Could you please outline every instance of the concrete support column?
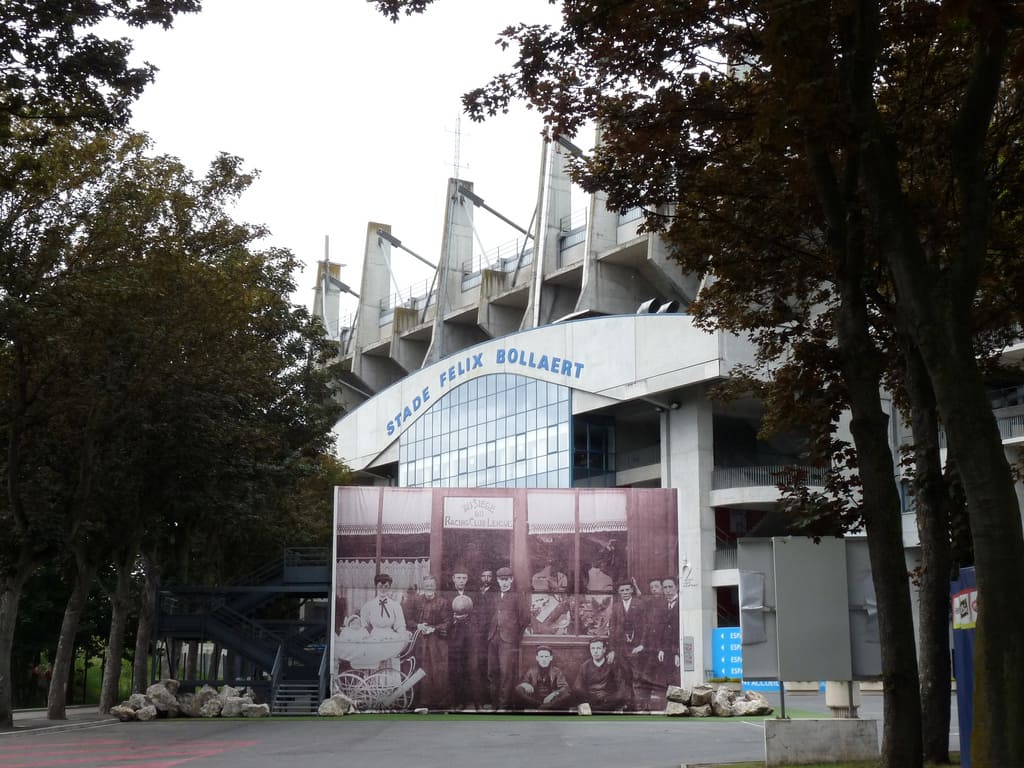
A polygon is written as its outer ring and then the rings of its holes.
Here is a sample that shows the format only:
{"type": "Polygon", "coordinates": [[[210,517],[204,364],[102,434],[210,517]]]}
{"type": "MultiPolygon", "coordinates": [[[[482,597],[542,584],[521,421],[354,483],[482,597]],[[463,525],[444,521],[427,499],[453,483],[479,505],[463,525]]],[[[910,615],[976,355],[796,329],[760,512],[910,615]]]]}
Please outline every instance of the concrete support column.
{"type": "Polygon", "coordinates": [[[689,684],[703,681],[705,669],[711,667],[711,629],[716,625],[716,602],[711,577],[714,566],[715,534],[714,515],[709,503],[713,465],[713,423],[711,403],[703,387],[695,387],[680,401],[678,409],[664,411],[662,415],[662,486],[677,488],[680,577],[680,627],[683,682],[689,684]],[[692,644],[692,664],[689,663],[688,644],[692,644]]]}

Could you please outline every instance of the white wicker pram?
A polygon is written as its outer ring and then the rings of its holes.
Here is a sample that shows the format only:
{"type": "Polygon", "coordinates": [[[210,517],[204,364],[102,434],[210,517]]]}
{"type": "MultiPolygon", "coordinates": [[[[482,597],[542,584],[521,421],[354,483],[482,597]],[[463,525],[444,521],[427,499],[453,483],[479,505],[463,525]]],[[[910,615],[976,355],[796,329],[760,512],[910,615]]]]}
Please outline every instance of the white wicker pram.
{"type": "Polygon", "coordinates": [[[426,673],[418,668],[412,652],[419,633],[398,634],[394,637],[369,635],[359,639],[338,639],[334,651],[339,664],[332,681],[332,693],[341,693],[353,700],[360,711],[398,711],[411,709],[413,699],[413,687],[426,673]]]}

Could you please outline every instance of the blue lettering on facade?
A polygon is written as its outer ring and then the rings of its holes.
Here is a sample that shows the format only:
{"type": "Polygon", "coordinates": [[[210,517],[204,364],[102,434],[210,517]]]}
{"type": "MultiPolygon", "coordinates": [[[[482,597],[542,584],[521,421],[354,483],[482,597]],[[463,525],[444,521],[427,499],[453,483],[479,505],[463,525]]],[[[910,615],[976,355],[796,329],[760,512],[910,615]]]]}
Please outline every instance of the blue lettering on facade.
{"type": "MultiPolygon", "coordinates": [[[[512,347],[495,349],[494,365],[516,365],[541,371],[571,379],[581,379],[585,367],[583,363],[544,353],[512,347]]],[[[441,370],[438,376],[438,384],[441,389],[449,388],[455,385],[458,379],[473,371],[487,368],[487,363],[484,358],[485,352],[473,353],[441,370]]],[[[394,436],[414,414],[426,407],[430,397],[429,388],[424,386],[421,394],[413,397],[411,401],[401,407],[390,420],[386,421],[385,430],[388,436],[394,436]]]]}
{"type": "Polygon", "coordinates": [[[397,430],[416,412],[422,408],[428,403],[430,398],[429,387],[424,387],[422,391],[419,395],[414,396],[410,404],[405,405],[392,419],[387,422],[385,428],[386,432],[389,436],[394,435],[397,430]]]}

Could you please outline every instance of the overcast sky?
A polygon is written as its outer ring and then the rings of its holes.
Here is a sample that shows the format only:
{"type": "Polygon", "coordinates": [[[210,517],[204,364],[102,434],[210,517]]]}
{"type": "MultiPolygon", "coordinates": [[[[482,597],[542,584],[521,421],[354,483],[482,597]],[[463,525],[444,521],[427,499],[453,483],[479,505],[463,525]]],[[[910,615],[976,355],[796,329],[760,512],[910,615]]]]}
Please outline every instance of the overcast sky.
{"type": "MultiPolygon", "coordinates": [[[[158,150],[178,156],[199,173],[220,150],[239,155],[262,175],[237,208],[238,219],[267,224],[274,234],[269,244],[290,247],[307,265],[294,300],[311,305],[316,261],[323,259],[325,235],[330,237],[331,259],[349,264],[342,277],[357,290],[367,221],[389,223],[402,243],[434,263],[439,257],[447,179],[453,174],[461,94],[511,66],[513,55],[493,45],[499,30],[515,21],[557,21],[557,9],[545,0],[438,0],[427,13],[392,24],[364,0],[204,0],[201,14],[179,17],[171,31],[147,30],[136,34],[136,56],[161,70],[134,109],[134,127],[152,134],[158,150]]],[[[461,117],[460,178],[471,180],[488,204],[525,227],[534,209],[541,152],[540,119],[521,105],[515,111],[480,124],[461,117]]],[[[516,234],[479,209],[476,218],[484,247],[490,251],[516,234]]],[[[427,278],[429,269],[402,253],[393,261],[402,285],[427,278]]]]}

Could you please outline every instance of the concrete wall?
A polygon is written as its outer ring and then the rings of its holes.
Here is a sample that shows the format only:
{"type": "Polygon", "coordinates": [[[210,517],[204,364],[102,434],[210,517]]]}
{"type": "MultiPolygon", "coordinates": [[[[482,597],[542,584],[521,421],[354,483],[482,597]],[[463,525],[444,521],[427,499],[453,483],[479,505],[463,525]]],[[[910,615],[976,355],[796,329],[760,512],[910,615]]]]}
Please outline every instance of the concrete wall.
{"type": "Polygon", "coordinates": [[[844,719],[804,720],[774,719],[764,721],[766,762],[768,767],[790,764],[878,759],[879,752],[878,720],[844,719]]]}

